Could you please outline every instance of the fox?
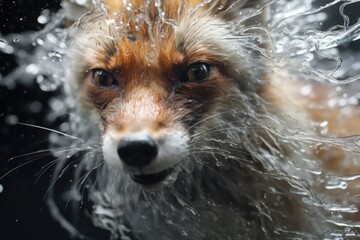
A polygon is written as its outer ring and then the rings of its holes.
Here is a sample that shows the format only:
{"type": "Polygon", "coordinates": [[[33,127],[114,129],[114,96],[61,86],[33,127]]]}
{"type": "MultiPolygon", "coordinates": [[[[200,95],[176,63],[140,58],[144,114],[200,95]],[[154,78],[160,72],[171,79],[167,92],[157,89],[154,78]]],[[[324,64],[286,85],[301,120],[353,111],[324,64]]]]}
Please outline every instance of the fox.
{"type": "MultiPolygon", "coordinates": [[[[73,105],[73,112],[82,119],[74,128],[74,134],[84,139],[95,139],[99,144],[91,156],[84,157],[80,172],[85,172],[83,176],[93,175],[88,193],[93,206],[91,217],[95,225],[111,232],[112,239],[303,239],[334,238],[349,233],[359,235],[357,228],[349,230],[344,223],[359,220],[357,201],[352,197],[359,193],[357,179],[343,189],[326,187],[332,176],[344,177],[359,174],[358,155],[345,147],[354,143],[352,137],[360,133],[359,108],[355,105],[324,107],[329,99],[338,96],[335,83],[312,80],[315,76],[300,73],[294,69],[270,65],[266,53],[271,47],[271,41],[266,38],[266,24],[271,15],[267,8],[271,1],[259,0],[176,0],[172,1],[150,0],[105,0],[101,1],[86,1],[81,5],[71,1],[63,1],[63,7],[71,41],[65,60],[65,93],[73,105]],[[344,210],[346,206],[352,206],[351,211],[344,210]]],[[[66,227],[72,231],[79,234],[74,228],[66,227]]]]}

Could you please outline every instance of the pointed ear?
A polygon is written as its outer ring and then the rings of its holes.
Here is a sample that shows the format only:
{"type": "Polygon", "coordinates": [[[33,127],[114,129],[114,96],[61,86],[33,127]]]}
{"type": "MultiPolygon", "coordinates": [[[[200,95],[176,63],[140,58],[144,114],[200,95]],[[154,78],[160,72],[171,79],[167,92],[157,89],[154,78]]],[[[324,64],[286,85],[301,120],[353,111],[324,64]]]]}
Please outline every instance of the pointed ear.
{"type": "Polygon", "coordinates": [[[90,0],[84,0],[80,1],[72,0],[62,0],[62,6],[65,16],[66,21],[66,25],[70,25],[77,21],[78,19],[86,13],[91,11],[92,9],[92,1],[90,0]]]}

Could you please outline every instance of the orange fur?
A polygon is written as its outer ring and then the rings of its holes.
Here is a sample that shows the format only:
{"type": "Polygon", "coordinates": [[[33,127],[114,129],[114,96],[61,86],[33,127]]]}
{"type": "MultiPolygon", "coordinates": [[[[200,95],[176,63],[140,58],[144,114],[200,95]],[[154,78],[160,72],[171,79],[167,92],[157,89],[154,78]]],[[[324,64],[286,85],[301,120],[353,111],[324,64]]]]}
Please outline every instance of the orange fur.
{"type": "MultiPolygon", "coordinates": [[[[336,106],[332,107],[328,106],[328,100],[332,99],[336,97],[335,85],[331,86],[324,84],[314,82],[310,82],[291,79],[289,73],[284,73],[277,75],[267,76],[269,83],[259,91],[264,94],[271,104],[298,121],[307,121],[306,125],[316,122],[320,123],[325,121],[327,130],[325,137],[345,137],[360,134],[360,113],[355,106],[348,106],[342,107],[336,106]],[[301,96],[300,89],[304,86],[312,89],[308,96],[301,96]]],[[[345,156],[344,150],[334,147],[323,149],[321,146],[314,150],[317,155],[324,163],[326,168],[334,172],[348,175],[360,172],[360,166],[356,167],[354,166],[344,165],[342,160],[345,156]]]]}

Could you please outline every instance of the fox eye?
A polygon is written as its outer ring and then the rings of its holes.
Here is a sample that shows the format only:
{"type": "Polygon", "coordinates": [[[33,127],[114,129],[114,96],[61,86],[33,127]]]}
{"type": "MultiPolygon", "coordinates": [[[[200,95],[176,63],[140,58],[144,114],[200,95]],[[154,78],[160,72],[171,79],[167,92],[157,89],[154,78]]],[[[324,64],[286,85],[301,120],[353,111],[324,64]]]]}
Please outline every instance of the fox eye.
{"type": "Polygon", "coordinates": [[[92,81],[96,86],[106,88],[117,86],[117,83],[114,77],[108,72],[102,69],[93,69],[92,72],[92,81]]]}
{"type": "Polygon", "coordinates": [[[202,82],[208,79],[210,75],[211,69],[210,65],[206,63],[202,62],[198,62],[200,63],[195,63],[189,66],[187,70],[187,81],[194,82],[202,82]]]}

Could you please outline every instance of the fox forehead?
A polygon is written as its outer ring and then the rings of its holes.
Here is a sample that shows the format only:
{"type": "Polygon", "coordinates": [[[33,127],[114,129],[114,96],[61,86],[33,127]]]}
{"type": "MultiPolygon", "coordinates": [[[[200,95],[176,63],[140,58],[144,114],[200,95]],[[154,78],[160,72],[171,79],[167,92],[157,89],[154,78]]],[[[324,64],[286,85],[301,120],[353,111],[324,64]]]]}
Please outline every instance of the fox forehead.
{"type": "Polygon", "coordinates": [[[227,25],[218,17],[213,16],[206,8],[197,6],[198,1],[184,1],[186,8],[195,10],[178,12],[182,1],[166,1],[161,7],[157,8],[155,2],[147,9],[142,9],[145,5],[140,1],[131,1],[133,11],[123,12],[126,7],[124,1],[106,1],[107,9],[112,9],[109,15],[95,18],[88,22],[88,26],[77,39],[79,53],[84,57],[88,68],[101,67],[114,71],[126,69],[127,74],[135,65],[155,70],[159,67],[163,70],[175,65],[188,64],[199,61],[221,61],[219,57],[231,54],[232,45],[236,44],[231,41],[230,33],[227,25]],[[147,11],[152,12],[150,17],[144,15],[147,11]]]}

